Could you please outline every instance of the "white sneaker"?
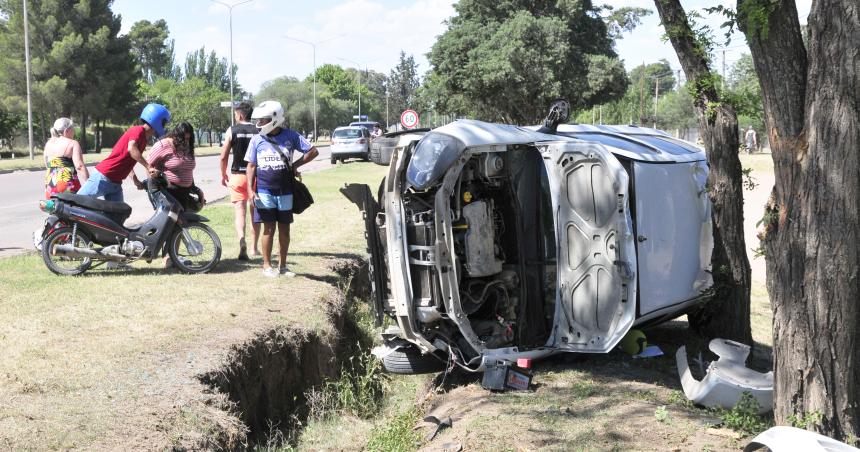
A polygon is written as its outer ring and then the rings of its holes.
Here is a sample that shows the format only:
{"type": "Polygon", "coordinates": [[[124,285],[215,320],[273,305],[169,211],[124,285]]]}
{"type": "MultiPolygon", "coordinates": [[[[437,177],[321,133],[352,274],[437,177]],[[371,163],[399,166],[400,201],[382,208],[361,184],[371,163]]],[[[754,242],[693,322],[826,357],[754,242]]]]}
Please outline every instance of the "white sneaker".
{"type": "Polygon", "coordinates": [[[296,273],[290,271],[288,267],[283,267],[279,269],[279,273],[284,276],[286,277],[290,277],[291,278],[296,276],[296,273]]]}
{"type": "Polygon", "coordinates": [[[268,268],[264,268],[263,271],[263,275],[267,277],[274,278],[278,277],[279,273],[274,268],[270,267],[268,268]]]}

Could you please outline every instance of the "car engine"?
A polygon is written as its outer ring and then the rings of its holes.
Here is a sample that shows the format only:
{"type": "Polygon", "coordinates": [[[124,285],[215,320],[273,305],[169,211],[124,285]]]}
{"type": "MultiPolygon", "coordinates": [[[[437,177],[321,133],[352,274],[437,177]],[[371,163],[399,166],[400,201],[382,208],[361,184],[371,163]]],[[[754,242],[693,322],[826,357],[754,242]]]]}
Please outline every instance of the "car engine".
{"type": "MultiPolygon", "coordinates": [[[[450,199],[450,211],[445,213],[452,227],[458,287],[462,309],[483,347],[540,346],[549,334],[551,306],[547,306],[547,294],[554,294],[554,280],[547,285],[545,246],[551,247],[550,254],[555,255],[552,221],[542,227],[538,224],[549,212],[541,212],[540,174],[543,169],[539,153],[533,148],[504,152],[478,153],[471,155],[463,167],[450,199]],[[533,258],[533,248],[537,249],[543,256],[533,258]]],[[[477,352],[462,336],[456,325],[450,321],[443,302],[436,271],[434,254],[436,238],[434,198],[441,184],[437,184],[425,190],[406,189],[402,197],[406,213],[409,260],[413,297],[419,325],[426,337],[442,336],[450,344],[457,344],[465,359],[477,352]]]]}

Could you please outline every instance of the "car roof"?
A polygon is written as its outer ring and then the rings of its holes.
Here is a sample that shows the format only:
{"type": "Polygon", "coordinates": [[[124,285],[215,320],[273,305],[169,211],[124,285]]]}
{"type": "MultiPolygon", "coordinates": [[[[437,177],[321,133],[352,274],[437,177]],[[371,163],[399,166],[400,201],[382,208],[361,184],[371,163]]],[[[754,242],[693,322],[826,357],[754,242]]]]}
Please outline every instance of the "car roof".
{"type": "Polygon", "coordinates": [[[336,128],[335,127],[334,131],[345,130],[360,129],[364,128],[360,126],[341,126],[336,128]]]}
{"type": "Polygon", "coordinates": [[[600,143],[616,155],[635,160],[658,162],[685,162],[706,160],[705,150],[693,144],[673,137],[669,134],[657,129],[632,125],[599,125],[577,124],[563,124],[558,126],[556,134],[587,141],[600,143]]]}

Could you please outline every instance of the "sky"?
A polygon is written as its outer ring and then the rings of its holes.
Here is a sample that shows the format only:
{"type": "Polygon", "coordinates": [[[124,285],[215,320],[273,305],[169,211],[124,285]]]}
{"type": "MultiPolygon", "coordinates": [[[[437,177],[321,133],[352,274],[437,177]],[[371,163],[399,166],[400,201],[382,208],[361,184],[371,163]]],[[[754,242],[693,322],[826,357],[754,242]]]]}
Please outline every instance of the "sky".
{"type": "MultiPolygon", "coordinates": [[[[292,40],[288,37],[316,43],[316,66],[331,62],[346,67],[365,68],[386,74],[397,64],[401,51],[414,56],[422,74],[430,68],[426,57],[437,37],[445,31],[447,19],[454,15],[453,0],[253,0],[233,8],[233,60],[238,67],[237,80],[245,90],[256,93],[264,82],[284,75],[303,78],[312,73],[314,65],[313,46],[292,40]]],[[[113,11],[122,17],[122,34],[127,33],[135,21],[165,19],[175,42],[176,60],[182,66],[186,54],[203,46],[226,58],[229,54],[229,16],[227,7],[209,0],[187,0],[178,4],[171,0],[114,0],[113,11]]],[[[616,49],[628,70],[643,63],[648,64],[666,58],[674,70],[681,68],[670,44],[661,40],[663,31],[655,10],[640,26],[617,42],[616,49]]],[[[726,48],[725,56],[727,68],[748,50],[742,37],[738,36],[726,48]]],[[[654,10],[653,0],[594,0],[595,4],[607,4],[614,7],[635,6],[654,10]]],[[[736,0],[682,0],[685,9],[699,9],[717,4],[733,7],[736,0]]],[[[800,22],[805,24],[812,0],[797,0],[800,22]]],[[[717,31],[722,20],[718,17],[707,17],[705,21],[717,31]]],[[[240,0],[221,0],[229,4],[236,4],[240,0]]],[[[718,53],[717,64],[722,64],[722,52],[718,53]]],[[[723,44],[722,32],[717,34],[723,44]]]]}

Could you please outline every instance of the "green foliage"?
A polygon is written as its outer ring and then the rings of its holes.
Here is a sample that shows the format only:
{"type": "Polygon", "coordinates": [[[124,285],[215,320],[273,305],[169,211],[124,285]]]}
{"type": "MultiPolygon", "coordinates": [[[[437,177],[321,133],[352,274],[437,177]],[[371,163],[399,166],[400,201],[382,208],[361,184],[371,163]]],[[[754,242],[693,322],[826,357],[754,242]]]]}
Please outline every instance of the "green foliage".
{"type": "MultiPolygon", "coordinates": [[[[93,0],[85,2],[28,1],[34,120],[42,125],[42,130],[58,116],[75,116],[78,123],[85,123],[88,117],[125,119],[126,110],[114,106],[134,104],[136,96],[135,81],[137,74],[127,38],[118,36],[121,25],[120,18],[112,13],[109,0],[93,0]]],[[[26,90],[24,59],[22,2],[3,0],[0,4],[0,10],[10,18],[0,30],[0,102],[15,112],[22,106],[26,90]]]]}
{"type": "Polygon", "coordinates": [[[653,11],[645,8],[629,7],[623,7],[616,9],[609,5],[603,5],[602,9],[608,13],[604,18],[610,36],[614,39],[620,39],[625,32],[630,32],[637,26],[641,24],[641,19],[652,14],[653,11]]]}
{"type": "Polygon", "coordinates": [[[388,421],[375,428],[371,434],[371,438],[365,447],[366,451],[383,451],[387,452],[404,451],[410,451],[415,450],[417,445],[421,439],[420,432],[414,429],[415,424],[418,422],[419,416],[417,408],[412,408],[398,414],[388,421]]]}
{"type": "Polygon", "coordinates": [[[604,124],[637,124],[650,126],[655,122],[659,128],[670,130],[686,130],[696,125],[696,117],[691,98],[685,91],[675,91],[676,78],[667,60],[661,60],[656,63],[637,66],[626,75],[630,82],[618,100],[601,105],[599,109],[580,110],[574,117],[576,122],[583,123],[599,122],[601,117],[604,124]],[[659,92],[657,118],[654,117],[654,104],[655,84],[659,92]]]}
{"type": "Polygon", "coordinates": [[[814,411],[809,413],[794,413],[788,416],[787,420],[790,425],[797,428],[804,429],[819,425],[823,419],[823,414],[819,411],[814,411]]]}
{"type": "Polygon", "coordinates": [[[751,191],[755,189],[759,184],[756,180],[752,175],[753,168],[742,168],[742,183],[744,188],[751,191]]]}
{"type": "Polygon", "coordinates": [[[780,2],[777,0],[745,0],[740,2],[736,17],[741,27],[747,33],[753,35],[757,34],[763,39],[767,38],[769,31],[769,19],[771,15],[777,8],[780,2]]]}
{"type": "MultiPolygon", "coordinates": [[[[291,77],[280,77],[264,83],[255,97],[258,101],[267,100],[278,100],[284,107],[288,126],[297,130],[305,130],[309,131],[313,129],[313,89],[311,80],[300,81],[291,77]]],[[[323,131],[331,131],[337,126],[347,124],[351,120],[352,104],[349,100],[338,99],[333,95],[329,86],[318,79],[317,88],[317,114],[318,128],[323,131]]]]}
{"type": "Polygon", "coordinates": [[[170,109],[172,117],[171,124],[177,124],[186,120],[200,132],[204,131],[221,131],[227,128],[230,122],[227,110],[220,107],[220,102],[226,97],[224,92],[215,87],[208,84],[202,78],[189,78],[179,82],[172,79],[163,78],[157,80],[151,85],[144,85],[142,88],[147,98],[153,101],[162,103],[170,109]]]}
{"type": "MultiPolygon", "coordinates": [[[[204,46],[196,51],[191,52],[187,54],[185,64],[184,75],[186,79],[197,78],[202,79],[207,85],[212,86],[225,93],[230,93],[230,74],[228,71],[228,62],[226,58],[219,58],[214,50],[206,54],[204,46]]],[[[233,77],[234,93],[241,95],[242,91],[236,79],[237,66],[234,64],[232,68],[233,72],[233,77]]]]}
{"type": "Polygon", "coordinates": [[[372,354],[361,352],[350,358],[343,368],[339,379],[327,382],[324,390],[332,395],[333,410],[354,415],[363,418],[370,418],[378,412],[387,380],[387,376],[383,373],[380,362],[372,354]]]}
{"type": "Polygon", "coordinates": [[[655,410],[655,418],[658,422],[670,424],[671,420],[670,415],[668,411],[665,406],[658,406],[655,410]]]}
{"type": "Polygon", "coordinates": [[[409,108],[416,108],[417,92],[419,85],[419,80],[417,64],[412,55],[408,56],[401,50],[399,64],[393,69],[392,69],[388,78],[389,105],[391,111],[398,115],[403,111],[409,108]]]}
{"type": "Polygon", "coordinates": [[[0,105],[0,140],[5,141],[9,148],[12,148],[11,143],[20,132],[26,128],[26,117],[22,114],[9,112],[0,105]]]}
{"type": "Polygon", "coordinates": [[[134,23],[128,35],[132,54],[135,58],[141,72],[141,77],[147,82],[151,84],[156,77],[178,79],[181,74],[179,69],[174,62],[174,41],[169,39],[169,30],[167,24],[162,18],[154,22],[143,20],[134,23]]]}
{"type": "Polygon", "coordinates": [[[680,406],[684,408],[691,409],[696,408],[693,402],[687,398],[683,391],[679,390],[672,390],[669,394],[667,398],[667,402],[674,405],[680,406]]]}
{"type": "Polygon", "coordinates": [[[348,100],[354,99],[357,94],[356,85],[357,87],[357,81],[355,77],[349,75],[341,66],[333,64],[325,64],[317,68],[316,73],[316,77],[317,83],[322,83],[326,85],[332,96],[339,99],[348,100]]]}
{"type": "Polygon", "coordinates": [[[725,426],[746,436],[753,436],[769,428],[769,423],[758,414],[759,406],[757,401],[750,392],[745,391],[736,405],[730,410],[722,410],[720,417],[725,426]]]}
{"type": "Polygon", "coordinates": [[[658,110],[657,123],[659,128],[666,130],[676,130],[685,131],[697,126],[697,120],[692,98],[686,89],[680,89],[675,91],[671,91],[662,96],[658,103],[658,110]]]}
{"type": "Polygon", "coordinates": [[[642,86],[646,91],[644,92],[653,94],[656,82],[659,88],[659,93],[665,93],[674,89],[677,82],[674,72],[667,59],[662,59],[657,62],[645,65],[638,66],[631,70],[628,76],[630,81],[630,87],[636,89],[642,86]]]}
{"type": "Polygon", "coordinates": [[[726,88],[721,94],[726,101],[733,106],[738,115],[738,123],[742,137],[745,128],[751,125],[757,130],[764,130],[764,121],[763,100],[760,83],[753,62],[752,57],[748,54],[743,54],[739,60],[732,65],[726,81],[726,88]]]}
{"type": "MultiPolygon", "coordinates": [[[[463,101],[457,100],[458,107],[467,108],[456,113],[481,119],[524,124],[540,122],[550,101],[561,97],[568,99],[574,108],[585,108],[620,97],[626,85],[621,62],[617,60],[607,28],[599,14],[600,10],[585,2],[574,0],[553,1],[495,0],[464,0],[455,5],[457,15],[449,22],[447,31],[438,38],[429,56],[438,90],[443,98],[460,95],[463,101]]],[[[450,104],[443,108],[450,111],[450,104]]]]}
{"type": "MultiPolygon", "coordinates": [[[[317,68],[316,74],[318,94],[319,115],[329,117],[326,127],[330,130],[335,127],[348,124],[352,119],[352,115],[358,113],[358,106],[359,90],[361,93],[361,114],[373,119],[381,118],[384,114],[385,88],[387,78],[382,74],[372,71],[361,71],[351,68],[345,69],[338,65],[326,64],[317,68]],[[328,93],[328,99],[325,106],[319,103],[319,97],[320,83],[324,86],[328,93]],[[344,105],[348,106],[345,118],[341,110],[344,105]],[[335,109],[330,111],[324,111],[330,107],[335,109]]],[[[307,81],[311,81],[313,76],[309,76],[307,81]]]]}

